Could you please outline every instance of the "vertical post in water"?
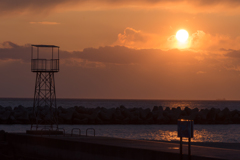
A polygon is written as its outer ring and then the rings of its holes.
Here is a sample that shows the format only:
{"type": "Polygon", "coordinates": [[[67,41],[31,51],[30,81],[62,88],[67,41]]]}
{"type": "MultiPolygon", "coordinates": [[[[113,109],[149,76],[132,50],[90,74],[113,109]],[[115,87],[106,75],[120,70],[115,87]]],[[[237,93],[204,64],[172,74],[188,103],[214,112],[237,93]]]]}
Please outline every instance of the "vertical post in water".
{"type": "Polygon", "coordinates": [[[189,160],[191,160],[191,137],[189,137],[188,148],[188,154],[189,160]]]}
{"type": "Polygon", "coordinates": [[[180,160],[182,160],[182,137],[180,137],[180,160]]]}

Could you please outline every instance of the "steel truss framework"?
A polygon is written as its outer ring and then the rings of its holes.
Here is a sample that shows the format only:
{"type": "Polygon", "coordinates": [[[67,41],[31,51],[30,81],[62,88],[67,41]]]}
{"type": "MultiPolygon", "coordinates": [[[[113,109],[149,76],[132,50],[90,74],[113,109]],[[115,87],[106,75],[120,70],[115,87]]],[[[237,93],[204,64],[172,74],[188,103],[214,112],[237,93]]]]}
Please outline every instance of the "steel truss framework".
{"type": "Polygon", "coordinates": [[[44,124],[42,125],[49,124],[51,129],[52,127],[53,129],[54,125],[58,125],[57,109],[56,100],[55,83],[54,76],[54,72],[37,72],[36,75],[35,91],[34,96],[34,101],[33,110],[34,116],[36,120],[36,128],[40,127],[38,126],[42,124],[44,124]],[[48,110],[48,112],[47,116],[43,117],[42,113],[41,115],[41,110],[43,110],[43,107],[48,107],[47,112],[48,110]]]}
{"type": "Polygon", "coordinates": [[[55,81],[54,77],[54,73],[59,71],[59,48],[58,46],[48,45],[32,45],[32,57],[31,68],[32,72],[36,72],[35,93],[34,91],[33,113],[31,126],[31,130],[35,127],[37,131],[39,127],[40,128],[44,129],[44,128],[53,130],[53,128],[59,129],[58,128],[58,111],[56,102],[55,81]],[[48,47],[52,48],[52,59],[40,59],[39,56],[39,48],[42,47],[48,47]],[[53,48],[58,48],[58,57],[54,59],[53,58],[53,48]],[[33,47],[37,47],[37,58],[32,58],[34,57],[33,52],[33,47]]]}

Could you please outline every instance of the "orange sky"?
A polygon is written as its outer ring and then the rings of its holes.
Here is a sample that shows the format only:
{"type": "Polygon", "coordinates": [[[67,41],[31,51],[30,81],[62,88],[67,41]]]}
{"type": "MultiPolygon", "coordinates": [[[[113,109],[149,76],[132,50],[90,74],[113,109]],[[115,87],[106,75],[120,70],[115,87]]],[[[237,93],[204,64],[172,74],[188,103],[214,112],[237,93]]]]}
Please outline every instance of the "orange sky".
{"type": "Polygon", "coordinates": [[[137,1],[133,0],[61,0],[57,1],[49,0],[20,0],[5,1],[0,0],[0,71],[1,75],[0,97],[33,97],[35,74],[30,72],[30,44],[51,44],[60,46],[60,55],[61,61],[60,72],[56,74],[57,97],[66,98],[106,98],[153,99],[217,99],[222,98],[238,100],[240,99],[240,22],[240,1],[234,0],[218,0],[214,1],[198,0],[159,0],[153,1],[141,0],[137,1]],[[175,35],[180,28],[189,31],[189,38],[184,46],[176,40],[175,35]]]}

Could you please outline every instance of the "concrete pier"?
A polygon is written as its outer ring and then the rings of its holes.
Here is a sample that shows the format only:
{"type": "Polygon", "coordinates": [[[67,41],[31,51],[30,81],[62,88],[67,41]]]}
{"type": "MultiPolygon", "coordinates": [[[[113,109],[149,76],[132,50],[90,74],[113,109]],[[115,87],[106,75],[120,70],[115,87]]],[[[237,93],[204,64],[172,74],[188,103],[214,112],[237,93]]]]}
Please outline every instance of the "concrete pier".
{"type": "MultiPolygon", "coordinates": [[[[104,137],[82,136],[60,135],[54,136],[56,135],[33,135],[21,133],[6,133],[7,141],[13,149],[16,156],[23,156],[36,157],[44,159],[71,160],[180,160],[179,149],[179,144],[160,142],[149,141],[139,140],[132,140],[116,138],[104,137]]],[[[192,155],[191,160],[240,160],[240,151],[231,149],[225,149],[209,147],[205,147],[192,145],[192,155]]],[[[188,160],[188,149],[187,145],[183,145],[183,160],[188,160]]]]}

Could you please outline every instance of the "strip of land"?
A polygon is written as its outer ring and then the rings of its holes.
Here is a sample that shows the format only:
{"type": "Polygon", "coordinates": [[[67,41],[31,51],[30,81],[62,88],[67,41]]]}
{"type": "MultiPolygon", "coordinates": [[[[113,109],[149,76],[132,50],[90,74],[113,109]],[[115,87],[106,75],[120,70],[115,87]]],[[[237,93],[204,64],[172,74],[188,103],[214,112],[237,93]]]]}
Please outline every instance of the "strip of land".
{"type": "MultiPolygon", "coordinates": [[[[116,138],[106,137],[80,136],[63,135],[59,136],[47,135],[32,135],[20,133],[7,133],[7,141],[15,148],[16,154],[20,154],[27,153],[27,155],[34,155],[40,157],[51,159],[55,159],[64,160],[66,159],[71,160],[80,159],[82,160],[89,159],[93,160],[98,159],[111,160],[115,159],[122,160],[155,160],[162,159],[167,160],[178,159],[180,158],[179,149],[179,144],[173,142],[169,143],[165,142],[148,141],[142,140],[133,140],[116,138]]],[[[240,159],[240,151],[237,149],[233,149],[219,148],[195,145],[192,145],[192,159],[197,160],[235,160],[240,159]]],[[[188,159],[188,145],[183,143],[183,160],[188,159]]]]}

